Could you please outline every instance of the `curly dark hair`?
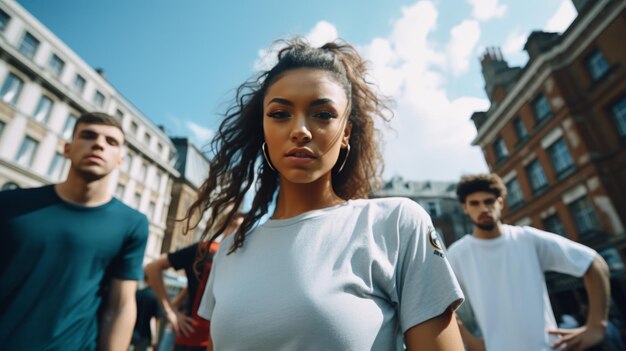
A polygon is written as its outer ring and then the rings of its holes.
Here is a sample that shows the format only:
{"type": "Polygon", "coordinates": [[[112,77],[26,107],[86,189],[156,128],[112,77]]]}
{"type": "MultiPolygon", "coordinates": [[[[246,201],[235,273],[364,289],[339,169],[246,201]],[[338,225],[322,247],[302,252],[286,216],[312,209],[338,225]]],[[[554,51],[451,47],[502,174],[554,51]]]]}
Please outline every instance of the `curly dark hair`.
{"type": "MultiPolygon", "coordinates": [[[[373,186],[377,186],[382,172],[382,158],[377,144],[374,122],[377,117],[387,121],[391,115],[386,99],[378,95],[371,82],[366,79],[366,64],[354,47],[342,41],[330,42],[316,49],[301,38],[276,42],[284,46],[278,53],[278,62],[269,70],[239,86],[235,98],[211,143],[211,149],[214,155],[210,162],[209,174],[199,191],[198,198],[186,212],[186,231],[195,228],[205,211],[210,211],[210,217],[200,240],[212,241],[224,231],[241,206],[245,194],[255,185],[255,193],[250,210],[246,213],[243,222],[235,234],[234,242],[229,254],[243,246],[246,235],[268,211],[270,204],[276,200],[279,186],[279,174],[272,170],[262,158],[263,130],[263,100],[268,89],[281,75],[288,71],[301,68],[309,68],[327,71],[343,88],[350,101],[349,121],[351,125],[350,144],[351,148],[342,171],[338,173],[339,161],[332,170],[332,186],[337,195],[345,200],[367,197],[373,186]],[[227,214],[227,219],[222,226],[213,228],[219,214],[227,214]]],[[[338,160],[344,160],[346,150],[342,150],[338,160]]]]}
{"type": "Polygon", "coordinates": [[[506,197],[507,190],[501,178],[495,173],[485,174],[467,175],[463,176],[457,185],[456,193],[461,204],[465,203],[466,197],[475,192],[487,192],[491,193],[497,197],[506,197]]]}

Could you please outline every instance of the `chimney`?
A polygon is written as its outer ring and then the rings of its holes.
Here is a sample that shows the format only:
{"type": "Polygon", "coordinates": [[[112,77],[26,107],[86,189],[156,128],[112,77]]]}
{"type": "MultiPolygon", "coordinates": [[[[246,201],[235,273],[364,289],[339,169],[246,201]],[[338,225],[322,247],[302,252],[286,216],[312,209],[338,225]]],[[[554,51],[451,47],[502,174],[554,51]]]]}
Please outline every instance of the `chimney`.
{"type": "Polygon", "coordinates": [[[480,112],[474,112],[471,117],[471,118],[474,123],[477,130],[478,131],[484,123],[487,117],[487,112],[483,111],[478,111],[480,112]]]}
{"type": "Polygon", "coordinates": [[[96,73],[98,73],[102,78],[106,80],[106,74],[104,69],[100,67],[96,68],[95,69],[96,73]]]}
{"type": "Polygon", "coordinates": [[[527,52],[529,57],[529,62],[534,60],[541,54],[548,51],[559,41],[560,37],[558,33],[545,32],[541,31],[533,31],[528,38],[524,48],[527,52]]]}
{"type": "Polygon", "coordinates": [[[480,60],[482,69],[482,73],[485,81],[485,90],[487,95],[491,102],[495,101],[493,95],[496,87],[502,85],[507,90],[510,85],[515,82],[521,69],[518,67],[509,67],[507,62],[503,57],[502,53],[499,47],[492,47],[486,49],[480,60]]]}
{"type": "Polygon", "coordinates": [[[586,0],[572,0],[574,6],[579,14],[580,14],[587,10],[593,2],[594,1],[586,0]]]}

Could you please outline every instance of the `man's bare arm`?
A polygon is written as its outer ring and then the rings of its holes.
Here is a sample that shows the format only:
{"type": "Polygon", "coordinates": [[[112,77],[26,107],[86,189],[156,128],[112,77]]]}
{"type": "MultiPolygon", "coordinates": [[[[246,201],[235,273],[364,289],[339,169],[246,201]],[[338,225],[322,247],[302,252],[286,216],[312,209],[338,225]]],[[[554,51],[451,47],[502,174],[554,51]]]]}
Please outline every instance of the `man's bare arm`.
{"type": "Polygon", "coordinates": [[[137,282],[133,280],[127,280],[113,279],[108,296],[105,302],[105,309],[102,318],[100,329],[99,350],[109,351],[122,350],[128,349],[131,339],[136,319],[137,308],[135,295],[137,287],[137,282]]]}

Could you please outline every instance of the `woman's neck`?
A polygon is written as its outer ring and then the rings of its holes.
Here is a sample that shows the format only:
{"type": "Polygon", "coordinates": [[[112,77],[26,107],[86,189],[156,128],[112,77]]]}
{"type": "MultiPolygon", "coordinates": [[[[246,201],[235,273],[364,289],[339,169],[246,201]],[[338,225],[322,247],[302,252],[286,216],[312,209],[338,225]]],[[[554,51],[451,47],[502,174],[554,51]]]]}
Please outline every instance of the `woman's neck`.
{"type": "Polygon", "coordinates": [[[330,207],[345,202],[345,200],[339,197],[334,191],[330,179],[330,175],[328,178],[324,177],[312,183],[302,184],[292,183],[281,179],[280,190],[278,197],[276,208],[272,217],[274,219],[283,219],[290,218],[309,211],[330,207]]]}

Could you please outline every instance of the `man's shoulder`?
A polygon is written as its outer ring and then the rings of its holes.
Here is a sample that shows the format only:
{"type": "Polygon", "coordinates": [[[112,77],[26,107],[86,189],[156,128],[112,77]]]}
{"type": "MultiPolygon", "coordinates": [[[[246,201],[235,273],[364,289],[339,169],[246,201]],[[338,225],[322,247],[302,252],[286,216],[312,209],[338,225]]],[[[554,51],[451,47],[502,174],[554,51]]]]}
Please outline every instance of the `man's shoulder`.
{"type": "Polygon", "coordinates": [[[126,218],[140,220],[147,220],[146,215],[139,211],[131,207],[114,197],[113,197],[110,203],[111,208],[117,215],[122,215],[126,218]]]}
{"type": "Polygon", "coordinates": [[[448,257],[453,256],[459,254],[465,250],[467,250],[469,247],[471,239],[471,234],[467,234],[462,237],[451,244],[448,249],[448,257]]]}
{"type": "Polygon", "coordinates": [[[0,191],[0,218],[11,218],[32,212],[33,210],[43,208],[59,203],[60,201],[59,197],[55,194],[53,185],[46,185],[46,186],[31,188],[21,188],[17,189],[0,191]]]}
{"type": "Polygon", "coordinates": [[[43,186],[27,188],[19,188],[8,190],[4,190],[0,191],[0,201],[11,199],[24,199],[25,196],[30,197],[41,195],[48,195],[54,192],[53,191],[54,185],[45,185],[43,186]]]}

